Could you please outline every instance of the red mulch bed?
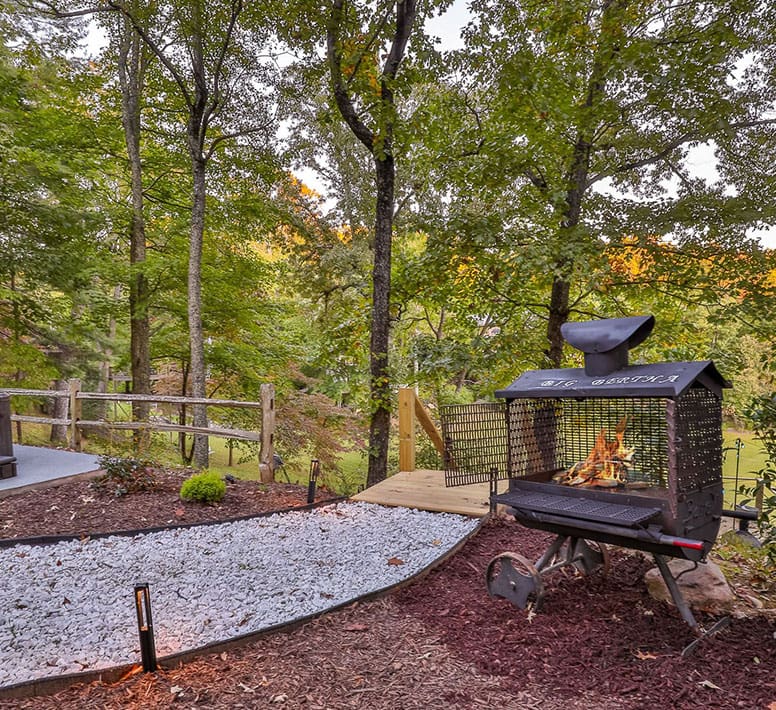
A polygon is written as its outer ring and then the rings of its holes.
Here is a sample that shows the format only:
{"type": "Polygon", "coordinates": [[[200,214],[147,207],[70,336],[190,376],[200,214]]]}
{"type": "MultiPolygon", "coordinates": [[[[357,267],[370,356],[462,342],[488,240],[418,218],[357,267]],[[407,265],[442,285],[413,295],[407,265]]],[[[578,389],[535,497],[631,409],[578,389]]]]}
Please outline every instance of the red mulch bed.
{"type": "MultiPolygon", "coordinates": [[[[605,701],[604,706],[623,708],[659,707],[696,709],[719,708],[776,708],[776,624],[764,618],[733,619],[728,629],[702,642],[693,655],[683,660],[681,650],[695,638],[674,609],[649,597],[642,579],[652,563],[643,555],[615,549],[609,575],[575,576],[558,573],[549,579],[541,612],[534,614],[517,610],[504,600],[489,600],[483,589],[483,571],[494,554],[507,549],[517,550],[536,560],[553,537],[503,521],[495,521],[469,543],[464,553],[450,560],[443,571],[431,575],[427,582],[396,594],[399,605],[418,618],[448,646],[473,662],[480,672],[498,675],[502,687],[516,691],[537,683],[551,691],[554,697],[574,702],[586,693],[605,701]]],[[[695,614],[709,625],[714,620],[695,614]]]]}
{"type": "MultiPolygon", "coordinates": [[[[753,607],[717,636],[703,641],[692,657],[681,659],[681,651],[693,638],[675,610],[650,598],[641,579],[649,564],[640,554],[615,550],[608,578],[597,574],[585,578],[557,573],[549,579],[542,612],[534,615],[487,596],[483,582],[485,566],[496,553],[511,549],[536,559],[549,537],[506,520],[493,520],[454,557],[422,579],[381,600],[354,605],[287,632],[275,633],[236,650],[205,656],[179,667],[149,675],[140,674],[113,685],[80,685],[50,697],[0,702],[0,709],[60,710],[130,708],[369,708],[373,710],[439,708],[635,709],[656,707],[684,709],[737,708],[776,710],[776,621],[753,607]]],[[[181,517],[186,522],[245,514],[252,505],[257,513],[261,502],[304,503],[306,490],[281,485],[262,491],[254,482],[230,486],[222,507],[189,508],[177,501],[177,489],[171,481],[167,499],[143,493],[112,500],[82,501],[95,493],[77,483],[0,500],[0,525],[7,526],[3,536],[54,534],[158,525],[181,517]]]]}
{"type": "MultiPolygon", "coordinates": [[[[111,488],[96,488],[91,481],[82,480],[0,498],[0,538],[32,537],[50,535],[82,535],[175,525],[212,522],[305,505],[307,500],[307,488],[297,485],[278,483],[268,484],[239,480],[227,484],[224,498],[217,504],[208,505],[180,500],[179,493],[182,482],[194,472],[186,469],[157,471],[155,490],[116,496],[111,488]]],[[[336,497],[329,490],[318,488],[315,501],[336,497]]]]}

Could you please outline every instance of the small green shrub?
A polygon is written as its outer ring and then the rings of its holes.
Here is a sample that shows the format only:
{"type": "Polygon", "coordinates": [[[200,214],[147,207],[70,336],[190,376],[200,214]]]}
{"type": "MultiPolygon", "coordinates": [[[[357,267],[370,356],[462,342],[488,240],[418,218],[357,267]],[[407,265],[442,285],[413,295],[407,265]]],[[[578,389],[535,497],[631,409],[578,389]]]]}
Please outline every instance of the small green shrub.
{"type": "Polygon", "coordinates": [[[151,463],[147,461],[109,456],[99,456],[98,461],[100,467],[105,473],[92,481],[91,486],[99,490],[111,490],[117,496],[122,496],[127,494],[154,490],[157,484],[156,474],[151,463]]]}
{"type": "Polygon", "coordinates": [[[206,471],[192,476],[183,482],[180,492],[180,498],[184,500],[195,501],[203,503],[207,503],[218,502],[224,497],[226,489],[226,484],[217,473],[213,472],[206,471]]]}

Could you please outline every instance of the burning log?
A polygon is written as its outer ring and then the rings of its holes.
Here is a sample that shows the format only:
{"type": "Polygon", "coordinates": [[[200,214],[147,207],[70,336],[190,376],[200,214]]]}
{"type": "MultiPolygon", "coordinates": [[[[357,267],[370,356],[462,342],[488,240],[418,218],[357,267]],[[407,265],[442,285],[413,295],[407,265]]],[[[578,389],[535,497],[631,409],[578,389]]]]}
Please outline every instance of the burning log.
{"type": "Polygon", "coordinates": [[[566,471],[556,474],[552,479],[563,485],[583,487],[591,486],[609,488],[624,486],[628,484],[628,471],[633,468],[632,459],[636,449],[624,446],[624,434],[627,424],[627,416],[623,416],[618,423],[615,430],[615,438],[610,441],[607,437],[607,429],[601,429],[592,449],[584,461],[577,462],[566,471]]]}

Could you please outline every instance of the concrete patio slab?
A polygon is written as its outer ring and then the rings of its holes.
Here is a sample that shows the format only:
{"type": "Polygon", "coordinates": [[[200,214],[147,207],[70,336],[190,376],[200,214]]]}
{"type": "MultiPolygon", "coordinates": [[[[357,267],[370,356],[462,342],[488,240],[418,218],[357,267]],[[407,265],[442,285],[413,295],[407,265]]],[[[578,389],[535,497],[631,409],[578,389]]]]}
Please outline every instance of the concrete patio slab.
{"type": "Polygon", "coordinates": [[[0,497],[32,489],[64,482],[73,478],[94,476],[99,469],[98,457],[94,455],[64,450],[13,444],[13,452],[17,459],[17,476],[0,480],[0,497]]]}

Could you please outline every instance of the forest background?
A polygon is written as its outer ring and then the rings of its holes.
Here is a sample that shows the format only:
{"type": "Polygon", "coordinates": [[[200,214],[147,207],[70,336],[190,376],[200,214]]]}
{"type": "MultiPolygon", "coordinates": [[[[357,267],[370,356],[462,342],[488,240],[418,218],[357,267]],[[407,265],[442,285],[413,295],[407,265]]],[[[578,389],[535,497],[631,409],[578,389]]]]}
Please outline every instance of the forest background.
{"type": "MultiPolygon", "coordinates": [[[[662,2],[623,0],[471,0],[461,40],[453,50],[430,34],[433,19],[451,8],[450,0],[379,2],[109,0],[95,4],[1,1],[0,16],[0,386],[42,388],[77,376],[88,390],[110,390],[116,373],[126,373],[134,391],[257,400],[261,383],[273,382],[277,392],[277,450],[289,461],[315,456],[334,472],[348,450],[362,452],[370,484],[391,471],[388,426],[398,384],[415,386],[431,408],[489,397],[527,368],[579,365],[579,355],[563,349],[559,328],[566,320],[655,314],[656,332],[633,356],[643,361],[711,359],[735,385],[724,406],[731,426],[749,425],[753,403],[773,390],[776,255],[755,236],[776,226],[776,7],[756,0],[662,2]],[[83,38],[96,29],[106,41],[96,56],[87,56],[83,38]],[[713,157],[714,168],[699,174],[691,158],[700,150],[713,157]]],[[[201,439],[184,457],[207,467],[208,443],[201,439]]],[[[218,423],[251,429],[252,423],[233,414],[218,423]]],[[[134,418],[149,416],[147,405],[135,405],[134,418]]],[[[208,417],[202,409],[194,411],[194,425],[208,417]]]]}

